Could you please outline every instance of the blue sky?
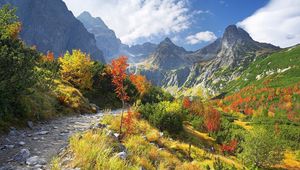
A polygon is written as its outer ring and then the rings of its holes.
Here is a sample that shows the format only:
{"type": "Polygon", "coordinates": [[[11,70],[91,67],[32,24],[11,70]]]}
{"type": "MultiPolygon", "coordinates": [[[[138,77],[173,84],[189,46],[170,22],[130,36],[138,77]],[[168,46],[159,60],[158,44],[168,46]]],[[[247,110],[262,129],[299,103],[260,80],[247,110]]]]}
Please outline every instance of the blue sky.
{"type": "MultiPolygon", "coordinates": [[[[268,0],[208,0],[191,0],[189,4],[190,10],[195,11],[199,10],[208,11],[205,13],[199,14],[193,17],[193,22],[190,28],[180,33],[180,39],[177,43],[178,45],[183,46],[188,50],[195,50],[200,48],[209,43],[210,42],[206,42],[198,43],[194,45],[186,44],[184,37],[204,31],[210,31],[214,33],[217,37],[221,37],[226,27],[231,24],[235,24],[240,21],[252,15],[255,11],[264,6],[268,3],[268,0]]],[[[176,36],[176,34],[171,36],[176,36]]]]}
{"type": "Polygon", "coordinates": [[[83,11],[89,11],[94,17],[99,17],[105,22],[107,26],[113,30],[123,43],[130,45],[137,44],[149,41],[149,42],[158,43],[166,37],[171,38],[175,44],[182,46],[188,50],[193,51],[198,49],[214,41],[217,37],[221,37],[226,27],[231,24],[236,24],[240,27],[244,28],[250,34],[254,40],[273,44],[282,47],[288,47],[300,43],[300,0],[108,0],[63,0],[76,17],[83,11]]]}

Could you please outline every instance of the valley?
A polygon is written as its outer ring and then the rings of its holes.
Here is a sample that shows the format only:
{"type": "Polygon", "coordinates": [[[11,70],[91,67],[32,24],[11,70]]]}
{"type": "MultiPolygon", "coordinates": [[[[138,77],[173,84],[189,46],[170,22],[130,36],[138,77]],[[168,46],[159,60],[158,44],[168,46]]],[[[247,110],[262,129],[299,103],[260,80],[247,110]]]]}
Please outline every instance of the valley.
{"type": "MultiPolygon", "coordinates": [[[[97,12],[75,11],[80,15],[76,16],[64,0],[1,0],[0,5],[0,170],[41,170],[45,169],[58,170],[128,170],[164,170],[234,170],[255,169],[259,170],[280,169],[295,170],[300,169],[300,44],[284,47],[258,41],[238,23],[227,26],[202,47],[195,50],[187,50],[186,46],[179,46],[183,42],[160,32],[160,41],[153,41],[155,36],[137,38],[136,43],[128,43],[119,30],[112,30],[113,24],[105,18],[96,16],[97,12]]],[[[128,36],[138,32],[130,29],[128,36]]],[[[130,19],[129,24],[138,22],[130,19]]]]}

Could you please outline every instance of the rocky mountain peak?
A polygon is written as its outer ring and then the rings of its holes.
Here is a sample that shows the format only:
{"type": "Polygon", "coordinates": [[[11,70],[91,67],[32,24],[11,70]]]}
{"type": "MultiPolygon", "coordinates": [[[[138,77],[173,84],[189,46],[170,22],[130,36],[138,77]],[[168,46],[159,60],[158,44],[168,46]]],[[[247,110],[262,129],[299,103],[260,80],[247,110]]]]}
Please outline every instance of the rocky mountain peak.
{"type": "Polygon", "coordinates": [[[183,66],[187,64],[187,61],[185,60],[185,56],[190,52],[188,52],[182,47],[180,47],[174,44],[169,38],[165,38],[158,46],[152,55],[152,64],[162,69],[172,69],[177,68],[183,66]]]}
{"type": "Polygon", "coordinates": [[[245,42],[254,41],[246,31],[241,28],[240,28],[235,25],[229,25],[225,30],[224,35],[223,33],[222,43],[225,44],[229,45],[229,46],[234,44],[238,42],[245,42]]]}
{"type": "Polygon", "coordinates": [[[99,17],[93,17],[89,12],[85,11],[81,13],[77,18],[78,19],[86,25],[88,25],[85,27],[99,27],[103,29],[109,29],[102,19],[99,17]]]}
{"type": "Polygon", "coordinates": [[[167,37],[161,42],[164,43],[172,43],[173,45],[173,43],[169,37],[167,37]]]}
{"type": "Polygon", "coordinates": [[[159,46],[176,46],[171,40],[171,39],[167,37],[162,41],[160,42],[159,46]]]}

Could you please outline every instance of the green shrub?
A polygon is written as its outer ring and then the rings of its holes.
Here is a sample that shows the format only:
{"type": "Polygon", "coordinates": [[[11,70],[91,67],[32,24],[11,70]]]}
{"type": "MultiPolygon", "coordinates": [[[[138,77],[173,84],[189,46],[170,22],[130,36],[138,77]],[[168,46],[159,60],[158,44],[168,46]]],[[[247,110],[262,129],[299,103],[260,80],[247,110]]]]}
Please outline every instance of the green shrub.
{"type": "Polygon", "coordinates": [[[284,151],[282,146],[278,139],[272,130],[259,127],[254,127],[255,131],[247,132],[249,133],[245,135],[245,140],[242,144],[243,151],[239,154],[239,156],[247,165],[261,168],[270,167],[278,163],[283,159],[284,155],[283,156],[284,151]]]}
{"type": "MultiPolygon", "coordinates": [[[[300,149],[300,128],[299,126],[289,125],[279,125],[279,136],[281,141],[282,139],[282,144],[286,147],[294,148],[296,149],[300,149]]],[[[274,128],[274,126],[272,127],[268,127],[270,128],[274,128]]]]}
{"type": "Polygon", "coordinates": [[[167,131],[171,133],[177,133],[182,130],[182,116],[177,113],[165,112],[167,111],[162,110],[160,111],[162,112],[158,111],[154,114],[150,115],[150,122],[157,127],[162,131],[166,130],[167,131]]]}
{"type": "Polygon", "coordinates": [[[163,91],[160,87],[152,86],[143,94],[143,95],[141,99],[142,104],[151,103],[158,103],[162,101],[173,101],[174,99],[174,98],[170,93],[163,91]]]}
{"type": "Polygon", "coordinates": [[[147,119],[150,123],[158,128],[162,131],[167,131],[170,133],[177,133],[181,131],[182,129],[183,117],[184,117],[182,113],[183,109],[180,107],[178,107],[178,103],[174,102],[173,103],[164,101],[166,102],[162,102],[155,104],[150,104],[148,103],[145,105],[140,106],[139,111],[141,114],[143,118],[147,119]]]}
{"type": "Polygon", "coordinates": [[[200,131],[204,131],[205,130],[204,123],[204,117],[200,116],[194,116],[191,121],[192,126],[196,129],[200,131]]]}
{"type": "MultiPolygon", "coordinates": [[[[13,114],[20,116],[23,112],[19,98],[21,95],[25,95],[32,92],[27,89],[34,86],[36,82],[36,78],[34,70],[38,60],[40,56],[36,50],[26,47],[23,42],[19,39],[13,36],[3,36],[6,29],[12,29],[9,27],[17,23],[16,18],[14,14],[14,10],[11,10],[6,6],[0,10],[0,62],[0,114],[0,118],[5,114],[13,114]]],[[[10,32],[10,30],[7,31],[10,32]]]]}

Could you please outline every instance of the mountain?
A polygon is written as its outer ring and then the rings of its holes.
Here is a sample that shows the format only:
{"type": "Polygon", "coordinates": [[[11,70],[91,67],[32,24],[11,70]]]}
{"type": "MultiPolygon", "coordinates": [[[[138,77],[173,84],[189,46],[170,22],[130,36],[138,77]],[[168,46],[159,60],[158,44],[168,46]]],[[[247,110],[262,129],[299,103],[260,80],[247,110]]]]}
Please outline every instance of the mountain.
{"type": "Polygon", "coordinates": [[[219,38],[212,43],[203,48],[198,50],[191,54],[186,56],[187,59],[192,62],[195,63],[203,61],[207,61],[216,57],[216,55],[221,49],[221,42],[222,44],[221,38],[219,38]]]}
{"type": "Polygon", "coordinates": [[[254,41],[246,31],[233,25],[229,25],[225,30],[223,36],[211,44],[195,52],[186,52],[183,48],[174,46],[172,42],[167,39],[161,43],[154,54],[151,57],[150,63],[158,65],[158,68],[154,69],[147,69],[141,70],[141,73],[146,75],[146,77],[153,83],[168,88],[172,87],[172,89],[194,89],[199,90],[199,88],[206,89],[211,93],[216,93],[223,89],[225,84],[235,79],[241,75],[242,71],[246,69],[252,62],[261,57],[267,56],[269,54],[280,49],[280,48],[273,45],[254,41]],[[176,67],[182,67],[177,70],[176,67]],[[170,66],[167,65],[171,62],[170,66]]]}
{"type": "Polygon", "coordinates": [[[97,48],[96,43],[95,37],[90,33],[86,29],[81,22],[76,19],[72,13],[68,9],[64,2],[60,0],[1,0],[0,5],[9,4],[17,8],[17,14],[22,24],[21,38],[29,45],[33,45],[37,47],[38,50],[45,53],[48,51],[54,52],[55,56],[59,56],[67,51],[71,51],[73,49],[80,49],[86,53],[90,53],[93,58],[104,62],[102,51],[97,48]]]}
{"type": "Polygon", "coordinates": [[[188,62],[185,58],[186,55],[189,54],[184,48],[176,46],[169,38],[166,38],[166,39],[162,41],[151,55],[150,54],[151,65],[157,68],[164,69],[176,69],[180,67],[184,66],[188,64],[188,62]]]}
{"type": "Polygon", "coordinates": [[[134,62],[141,62],[148,58],[148,56],[154,52],[157,47],[157,44],[149,43],[151,42],[146,42],[146,43],[129,46],[124,44],[123,43],[121,47],[120,54],[122,54],[128,56],[131,61],[134,62]]]}
{"type": "Polygon", "coordinates": [[[102,21],[102,19],[98,17],[96,18],[92,16],[91,15],[91,14],[87,12],[83,12],[76,18],[81,21],[87,30],[95,36],[96,42],[97,47],[104,53],[105,58],[111,58],[115,56],[119,53],[121,45],[121,41],[116,36],[114,31],[108,28],[106,24],[102,21]]]}

